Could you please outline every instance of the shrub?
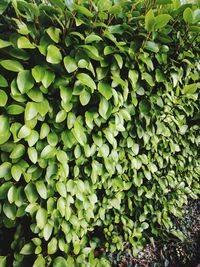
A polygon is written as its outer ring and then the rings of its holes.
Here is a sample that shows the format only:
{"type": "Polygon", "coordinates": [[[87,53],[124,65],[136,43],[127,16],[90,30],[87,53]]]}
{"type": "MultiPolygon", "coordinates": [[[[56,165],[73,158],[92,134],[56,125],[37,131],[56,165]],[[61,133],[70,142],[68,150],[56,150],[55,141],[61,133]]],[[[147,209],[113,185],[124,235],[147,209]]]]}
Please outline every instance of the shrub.
{"type": "MultiPolygon", "coordinates": [[[[0,257],[1,266],[23,266],[110,266],[109,261],[103,257],[99,258],[95,257],[94,249],[101,248],[114,252],[130,246],[134,256],[143,248],[144,244],[153,238],[173,235],[183,240],[184,235],[176,229],[171,220],[171,214],[181,218],[183,204],[187,203],[188,197],[197,198],[200,192],[199,185],[199,159],[198,155],[199,133],[199,100],[198,96],[200,63],[199,33],[200,10],[194,5],[186,5],[172,9],[169,1],[158,0],[154,3],[126,1],[83,1],[55,0],[45,1],[35,0],[24,1],[1,1],[0,36],[0,149],[1,153],[0,176],[0,224],[1,230],[11,234],[8,257],[0,257]]],[[[1,255],[5,255],[5,251],[1,249],[1,255]]]]}

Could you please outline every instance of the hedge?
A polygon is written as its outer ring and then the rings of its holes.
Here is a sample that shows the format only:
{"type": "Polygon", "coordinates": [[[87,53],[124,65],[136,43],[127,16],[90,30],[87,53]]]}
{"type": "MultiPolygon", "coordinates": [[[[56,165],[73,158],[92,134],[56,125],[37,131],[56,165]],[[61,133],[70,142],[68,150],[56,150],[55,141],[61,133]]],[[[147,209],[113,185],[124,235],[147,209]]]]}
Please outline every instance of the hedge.
{"type": "Polygon", "coordinates": [[[0,266],[64,267],[69,266],[112,266],[105,256],[97,257],[97,249],[113,252],[126,249],[135,255],[149,242],[159,238],[165,239],[171,235],[184,240],[184,235],[173,225],[173,217],[182,217],[182,208],[190,198],[198,198],[200,192],[199,179],[200,169],[198,147],[200,141],[199,130],[200,48],[200,10],[197,5],[190,4],[179,6],[169,0],[143,1],[126,1],[96,0],[92,1],[54,0],[5,0],[0,3],[0,177],[0,230],[9,251],[6,256],[4,247],[0,248],[0,266]],[[7,232],[10,236],[9,240],[5,241],[7,232]]]}

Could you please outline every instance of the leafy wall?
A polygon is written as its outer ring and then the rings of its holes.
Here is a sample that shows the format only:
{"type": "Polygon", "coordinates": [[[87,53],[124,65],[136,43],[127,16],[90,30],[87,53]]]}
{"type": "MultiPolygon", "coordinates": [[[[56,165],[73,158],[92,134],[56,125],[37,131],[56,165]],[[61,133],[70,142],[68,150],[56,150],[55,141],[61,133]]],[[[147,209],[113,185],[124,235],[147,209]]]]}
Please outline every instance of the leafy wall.
{"type": "Polygon", "coordinates": [[[0,204],[0,230],[2,235],[9,232],[10,236],[6,258],[5,247],[0,247],[0,260],[1,266],[76,266],[111,266],[105,257],[95,257],[94,251],[99,247],[113,252],[127,248],[135,255],[151,239],[173,235],[183,240],[185,235],[176,230],[171,219],[172,215],[181,218],[183,205],[187,203],[188,197],[197,198],[200,192],[199,185],[199,112],[200,62],[199,33],[200,9],[190,4],[173,9],[169,1],[146,2],[122,1],[82,1],[77,2],[57,0],[43,1],[9,1],[3,0],[0,5],[0,204]]]}

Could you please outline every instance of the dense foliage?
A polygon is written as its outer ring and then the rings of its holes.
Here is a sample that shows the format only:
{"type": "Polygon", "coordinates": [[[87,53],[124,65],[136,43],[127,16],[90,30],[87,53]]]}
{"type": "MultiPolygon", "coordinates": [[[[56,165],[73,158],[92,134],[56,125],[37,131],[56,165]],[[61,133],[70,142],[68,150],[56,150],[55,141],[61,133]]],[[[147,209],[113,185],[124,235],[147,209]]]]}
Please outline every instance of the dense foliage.
{"type": "Polygon", "coordinates": [[[0,266],[52,266],[57,267],[72,266],[110,266],[109,261],[103,257],[98,258],[95,252],[98,247],[112,252],[129,248],[135,256],[143,247],[145,243],[157,237],[165,237],[171,235],[184,239],[184,235],[172,224],[171,215],[181,217],[182,206],[187,203],[188,197],[197,198],[200,192],[199,181],[199,166],[198,145],[200,141],[199,130],[199,102],[198,93],[200,86],[200,34],[200,10],[196,5],[173,6],[170,0],[144,1],[126,1],[96,0],[92,1],[34,0],[5,0],[0,3],[0,177],[0,234],[9,232],[9,252],[7,257],[1,243],[0,252],[0,266]]]}

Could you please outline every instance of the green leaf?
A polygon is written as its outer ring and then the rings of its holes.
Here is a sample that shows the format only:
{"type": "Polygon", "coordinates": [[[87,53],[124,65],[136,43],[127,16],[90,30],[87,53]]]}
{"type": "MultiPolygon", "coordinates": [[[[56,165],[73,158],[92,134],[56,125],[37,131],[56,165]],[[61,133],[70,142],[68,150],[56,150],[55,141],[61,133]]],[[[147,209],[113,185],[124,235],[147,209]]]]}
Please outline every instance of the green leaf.
{"type": "Polygon", "coordinates": [[[79,73],[77,76],[77,79],[84,85],[88,86],[92,91],[93,93],[96,88],[96,85],[93,79],[87,74],[83,73],[79,73]]]}
{"type": "Polygon", "coordinates": [[[56,238],[54,236],[48,244],[47,248],[47,252],[49,255],[54,254],[56,253],[57,249],[57,243],[58,243],[56,238]]]}
{"type": "Polygon", "coordinates": [[[182,93],[185,94],[193,94],[197,91],[198,87],[198,84],[194,83],[193,84],[185,85],[183,89],[182,88],[182,93]]]}
{"type": "Polygon", "coordinates": [[[143,99],[144,100],[141,100],[139,104],[139,108],[140,112],[141,112],[146,115],[148,115],[151,109],[151,105],[150,104],[147,100],[143,99]]]}
{"type": "Polygon", "coordinates": [[[184,233],[179,230],[172,229],[171,232],[172,234],[178,238],[183,242],[188,238],[184,235],[184,233]]]}
{"type": "Polygon", "coordinates": [[[10,155],[10,158],[13,159],[17,159],[23,156],[26,150],[24,145],[20,144],[17,144],[10,155]]]}
{"type": "Polygon", "coordinates": [[[45,69],[41,66],[39,65],[37,65],[33,68],[32,68],[31,72],[33,77],[37,83],[41,82],[45,73],[45,69]]]}
{"type": "Polygon", "coordinates": [[[45,260],[42,255],[39,255],[35,261],[33,265],[33,267],[44,267],[45,265],[45,260]]]}
{"type": "Polygon", "coordinates": [[[36,202],[38,198],[38,193],[37,193],[35,185],[32,183],[30,183],[26,185],[24,189],[25,194],[29,202],[32,203],[36,202]]]}
{"type": "Polygon", "coordinates": [[[79,97],[80,99],[81,104],[84,106],[88,104],[91,98],[91,96],[90,92],[86,89],[82,90],[82,91],[79,97]]]}
{"type": "Polygon", "coordinates": [[[36,102],[42,102],[44,98],[43,99],[43,95],[41,91],[37,88],[33,88],[28,92],[27,93],[28,97],[32,100],[36,102]]]}
{"type": "Polygon", "coordinates": [[[136,86],[136,82],[137,84],[138,78],[139,76],[138,71],[134,70],[129,70],[128,76],[131,82],[133,88],[137,87],[136,86]]]}
{"type": "Polygon", "coordinates": [[[172,20],[172,18],[170,15],[166,14],[160,14],[162,15],[157,15],[159,16],[155,17],[155,22],[154,29],[160,29],[167,25],[171,18],[172,20]]]}
{"type": "Polygon", "coordinates": [[[156,43],[151,41],[147,41],[145,44],[144,48],[147,50],[151,51],[156,53],[159,52],[159,47],[157,43],[156,45],[156,43]]]}
{"type": "Polygon", "coordinates": [[[59,194],[63,197],[66,198],[67,195],[66,188],[65,184],[63,182],[59,182],[59,180],[56,184],[56,189],[59,194]]]}
{"type": "Polygon", "coordinates": [[[18,48],[23,49],[35,49],[35,47],[29,40],[29,39],[23,36],[19,38],[17,42],[18,48]]]}
{"type": "Polygon", "coordinates": [[[53,267],[72,267],[72,265],[68,265],[66,259],[60,256],[59,256],[55,258],[53,262],[53,267]]]}
{"type": "Polygon", "coordinates": [[[74,123],[74,127],[73,131],[74,129],[73,133],[77,141],[83,146],[87,143],[87,138],[85,133],[85,129],[83,127],[78,121],[77,119],[74,123]]]}
{"type": "Polygon", "coordinates": [[[3,115],[0,115],[0,145],[5,144],[3,143],[7,142],[10,137],[11,134],[9,128],[10,128],[9,119],[3,115]]]}
{"type": "Polygon", "coordinates": [[[11,163],[9,162],[5,162],[1,164],[0,167],[0,178],[3,178],[10,175],[11,165],[11,163]]]}
{"type": "Polygon", "coordinates": [[[39,194],[41,198],[46,199],[47,199],[47,189],[45,184],[44,181],[38,181],[35,183],[37,191],[39,194]]]}
{"type": "Polygon", "coordinates": [[[123,60],[122,56],[118,54],[114,54],[115,59],[120,69],[122,69],[123,65],[123,60]]]}
{"type": "Polygon", "coordinates": [[[18,133],[18,136],[20,139],[28,137],[31,133],[31,129],[25,125],[23,126],[22,126],[18,133]]]}
{"type": "Polygon", "coordinates": [[[162,71],[158,68],[156,70],[156,81],[159,82],[164,82],[166,79],[162,71]]]}
{"type": "Polygon", "coordinates": [[[109,104],[107,100],[103,97],[102,96],[99,104],[99,114],[105,119],[107,119],[107,112],[109,108],[109,104]]]}
{"type": "Polygon", "coordinates": [[[74,4],[73,6],[76,11],[80,11],[79,12],[87,17],[93,17],[93,14],[85,7],[81,5],[74,4]]]}
{"type": "Polygon", "coordinates": [[[0,60],[0,65],[4,68],[10,71],[17,72],[19,72],[23,70],[24,69],[22,65],[19,61],[13,60],[2,60],[1,62],[0,60]]]}
{"type": "Polygon", "coordinates": [[[60,123],[64,121],[66,119],[67,115],[66,111],[64,110],[62,110],[58,112],[56,116],[56,120],[55,118],[56,123],[60,123]]]}
{"type": "Polygon", "coordinates": [[[47,123],[43,123],[40,130],[40,139],[43,139],[47,137],[50,131],[50,128],[48,124],[47,123]]]}
{"type": "Polygon", "coordinates": [[[57,47],[53,45],[49,45],[47,49],[47,55],[46,59],[48,63],[54,64],[58,64],[60,63],[62,59],[62,55],[60,51],[57,47]]]}
{"type": "Polygon", "coordinates": [[[64,63],[64,65],[68,73],[71,73],[75,71],[75,69],[76,71],[78,67],[76,63],[75,59],[69,56],[65,56],[63,61],[64,63]]]}
{"type": "Polygon", "coordinates": [[[14,180],[18,182],[20,179],[22,174],[22,170],[20,166],[18,165],[13,165],[11,169],[11,173],[13,178],[14,178],[14,180]]]}
{"type": "Polygon", "coordinates": [[[93,34],[91,34],[87,36],[85,40],[85,42],[86,44],[94,42],[98,42],[102,40],[103,40],[100,36],[93,34]]]}
{"type": "Polygon", "coordinates": [[[36,104],[33,102],[27,102],[25,109],[25,120],[30,121],[28,120],[32,120],[35,116],[36,117],[38,112],[36,104]]]}
{"type": "Polygon", "coordinates": [[[42,150],[41,154],[41,158],[46,159],[48,159],[54,157],[56,153],[56,148],[54,147],[50,147],[52,146],[48,145],[42,150]]]}
{"type": "Polygon", "coordinates": [[[36,214],[36,220],[37,226],[39,229],[43,229],[45,226],[47,222],[47,216],[48,218],[47,213],[47,211],[43,208],[39,208],[36,214]]]}
{"type": "Polygon", "coordinates": [[[38,158],[38,154],[36,149],[33,147],[29,147],[28,149],[28,153],[29,159],[30,159],[32,163],[36,164],[38,158]]]}
{"type": "Polygon", "coordinates": [[[187,7],[184,11],[183,14],[183,18],[186,23],[191,24],[193,23],[193,10],[192,12],[191,8],[187,7]]]}
{"type": "Polygon", "coordinates": [[[7,196],[8,200],[10,204],[14,203],[16,199],[16,197],[17,193],[16,195],[17,191],[16,189],[13,185],[9,190],[7,196]]]}
{"type": "MultiPolygon", "coordinates": [[[[7,266],[7,256],[0,256],[0,265],[1,267],[6,267],[7,266]]],[[[0,13],[2,12],[0,11],[0,13]]],[[[1,10],[1,9],[0,9],[1,10]]]]}
{"type": "Polygon", "coordinates": [[[98,60],[103,60],[103,59],[100,55],[99,57],[99,52],[95,46],[89,45],[80,45],[80,49],[81,48],[86,52],[89,57],[95,60],[100,61],[98,60]]]}
{"type": "Polygon", "coordinates": [[[66,202],[64,198],[62,197],[60,197],[57,202],[57,209],[60,213],[62,218],[63,217],[65,216],[66,202]]]}
{"type": "Polygon", "coordinates": [[[4,39],[0,39],[0,49],[11,46],[13,44],[11,42],[3,40],[4,39]]]}
{"type": "Polygon", "coordinates": [[[6,79],[5,80],[5,76],[4,78],[0,73],[0,87],[8,87],[8,83],[6,79]]]}
{"type": "Polygon", "coordinates": [[[30,255],[34,253],[34,247],[33,243],[30,242],[30,243],[25,244],[20,251],[20,254],[25,255],[30,255]]]}
{"type": "Polygon", "coordinates": [[[62,10],[64,10],[66,6],[65,7],[65,3],[61,0],[50,0],[51,3],[62,10]]]}
{"type": "Polygon", "coordinates": [[[14,204],[10,204],[7,202],[6,201],[3,205],[3,211],[7,218],[12,219],[10,220],[14,220],[16,216],[16,210],[17,212],[16,207],[14,204]]]}
{"type": "Polygon", "coordinates": [[[39,135],[37,131],[33,130],[32,130],[30,135],[28,136],[27,140],[29,147],[31,147],[35,145],[39,138],[39,135]]]}
{"type": "Polygon", "coordinates": [[[11,115],[18,115],[23,113],[24,111],[24,107],[19,105],[13,104],[11,106],[10,104],[7,108],[7,113],[11,115]]]}
{"type": "Polygon", "coordinates": [[[98,84],[98,90],[108,101],[112,96],[112,89],[110,85],[109,84],[102,81],[101,80],[98,84]]]}
{"type": "Polygon", "coordinates": [[[50,146],[56,146],[58,142],[58,135],[54,132],[50,133],[49,133],[47,137],[47,140],[50,146]]]}
{"type": "Polygon", "coordinates": [[[144,79],[150,86],[154,86],[155,85],[154,81],[152,77],[149,73],[145,72],[146,73],[142,73],[142,79],[144,79]]]}
{"type": "Polygon", "coordinates": [[[6,93],[4,92],[6,91],[0,90],[0,107],[2,107],[6,106],[7,100],[8,102],[8,97],[6,93]]]}
{"type": "Polygon", "coordinates": [[[45,241],[48,241],[52,233],[53,229],[52,225],[51,225],[48,223],[47,223],[44,228],[43,233],[43,234],[45,241]]]}
{"type": "Polygon", "coordinates": [[[61,99],[65,102],[70,102],[72,98],[72,94],[73,92],[72,88],[61,86],[60,87],[60,95],[61,99]]]}
{"type": "Polygon", "coordinates": [[[145,28],[148,32],[152,32],[154,28],[155,22],[155,20],[154,13],[152,9],[151,8],[145,16],[145,28]]]}
{"type": "Polygon", "coordinates": [[[27,93],[34,85],[34,81],[30,71],[28,70],[23,70],[19,72],[17,78],[17,85],[19,89],[22,94],[27,93]]]}
{"type": "Polygon", "coordinates": [[[49,27],[47,30],[47,33],[52,40],[57,43],[59,42],[61,31],[60,29],[52,26],[53,27],[49,27]]]}
{"type": "Polygon", "coordinates": [[[52,83],[55,79],[55,74],[51,71],[46,69],[41,81],[42,81],[43,86],[46,88],[48,88],[52,83]]]}

